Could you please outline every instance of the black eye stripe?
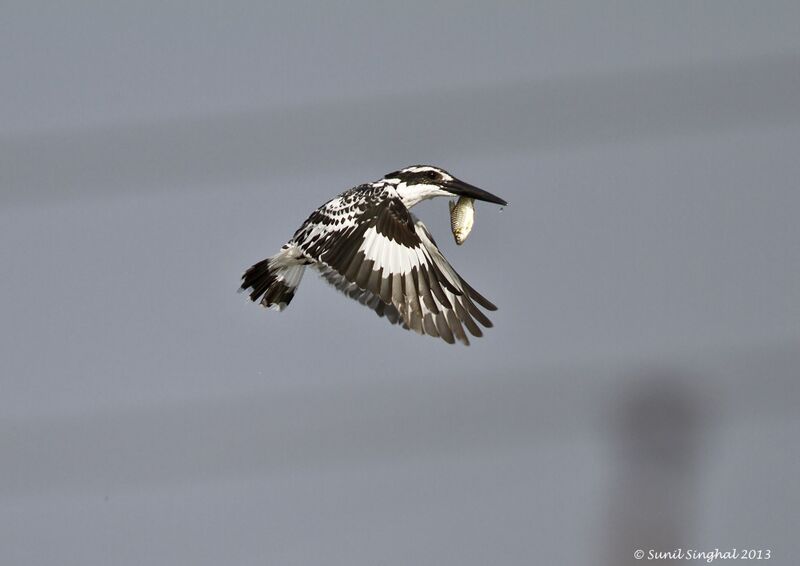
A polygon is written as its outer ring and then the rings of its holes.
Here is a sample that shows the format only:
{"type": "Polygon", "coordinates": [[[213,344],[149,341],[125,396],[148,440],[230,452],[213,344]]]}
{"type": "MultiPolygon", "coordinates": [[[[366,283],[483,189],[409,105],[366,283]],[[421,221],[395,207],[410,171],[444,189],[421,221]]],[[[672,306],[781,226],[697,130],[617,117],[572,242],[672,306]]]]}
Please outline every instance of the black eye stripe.
{"type": "Polygon", "coordinates": [[[397,179],[409,185],[418,184],[428,184],[441,182],[447,174],[435,169],[424,169],[420,170],[414,167],[387,174],[384,178],[397,179]]]}

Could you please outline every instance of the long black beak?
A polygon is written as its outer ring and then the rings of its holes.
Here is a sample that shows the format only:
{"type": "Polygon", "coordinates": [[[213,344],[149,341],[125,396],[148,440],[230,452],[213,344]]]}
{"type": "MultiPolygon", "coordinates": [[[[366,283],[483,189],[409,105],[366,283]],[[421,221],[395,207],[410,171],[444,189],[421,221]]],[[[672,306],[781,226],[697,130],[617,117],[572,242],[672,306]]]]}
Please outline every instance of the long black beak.
{"type": "Polygon", "coordinates": [[[505,200],[498,197],[488,192],[457,179],[454,179],[446,183],[445,188],[449,191],[456,195],[469,197],[474,199],[488,202],[504,206],[508,204],[505,200]]]}

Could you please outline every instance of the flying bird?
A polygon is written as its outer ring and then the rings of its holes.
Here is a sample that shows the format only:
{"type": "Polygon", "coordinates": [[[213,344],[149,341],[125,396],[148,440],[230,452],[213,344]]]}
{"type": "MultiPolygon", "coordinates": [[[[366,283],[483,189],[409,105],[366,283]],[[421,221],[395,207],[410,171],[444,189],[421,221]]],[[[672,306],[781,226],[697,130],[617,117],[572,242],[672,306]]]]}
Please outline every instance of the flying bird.
{"type": "Polygon", "coordinates": [[[421,201],[436,197],[466,197],[506,206],[506,201],[490,193],[457,179],[441,168],[428,165],[416,165],[387,174],[381,180],[352,187],[315,210],[278,253],[253,265],[242,276],[241,291],[249,291],[249,298],[265,307],[281,311],[291,302],[307,267],[313,267],[331,284],[351,298],[368,307],[390,322],[419,333],[441,338],[452,345],[456,339],[469,346],[466,330],[475,337],[483,336],[479,324],[488,329],[493,324],[477,306],[493,312],[497,307],[471,287],[452,267],[444,257],[427,228],[409,209],[421,201]]]}

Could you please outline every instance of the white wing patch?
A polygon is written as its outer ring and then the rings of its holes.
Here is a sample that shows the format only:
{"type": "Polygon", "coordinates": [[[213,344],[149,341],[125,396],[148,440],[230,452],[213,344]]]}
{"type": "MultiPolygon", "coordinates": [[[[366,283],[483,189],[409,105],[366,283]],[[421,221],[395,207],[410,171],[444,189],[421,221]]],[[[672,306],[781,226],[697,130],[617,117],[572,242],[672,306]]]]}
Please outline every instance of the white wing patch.
{"type": "Polygon", "coordinates": [[[378,270],[382,268],[384,272],[388,272],[400,274],[405,274],[411,271],[413,267],[418,267],[422,263],[417,248],[409,248],[380,234],[374,226],[366,230],[362,243],[358,251],[363,252],[365,259],[374,261],[373,270],[378,270]]]}

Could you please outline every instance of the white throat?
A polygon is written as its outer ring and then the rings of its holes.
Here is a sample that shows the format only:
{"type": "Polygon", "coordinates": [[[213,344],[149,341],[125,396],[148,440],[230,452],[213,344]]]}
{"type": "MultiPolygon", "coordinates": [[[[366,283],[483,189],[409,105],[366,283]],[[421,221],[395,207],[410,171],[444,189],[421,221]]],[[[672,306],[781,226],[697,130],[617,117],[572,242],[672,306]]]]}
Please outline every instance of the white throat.
{"type": "Polygon", "coordinates": [[[409,186],[404,182],[400,182],[395,187],[404,205],[409,209],[420,202],[431,198],[443,196],[453,196],[452,194],[436,185],[416,184],[409,186]]]}

